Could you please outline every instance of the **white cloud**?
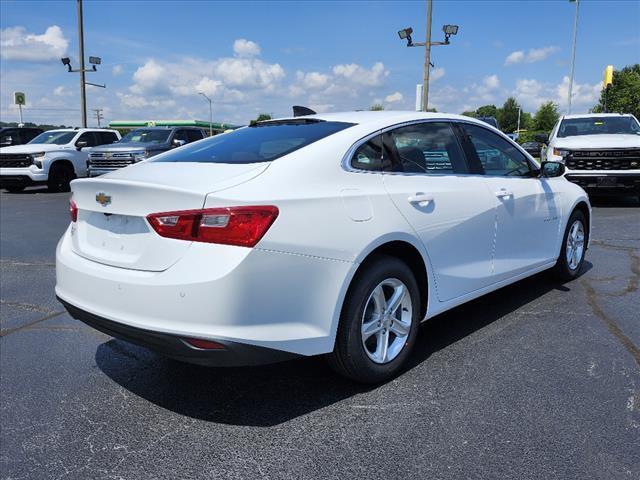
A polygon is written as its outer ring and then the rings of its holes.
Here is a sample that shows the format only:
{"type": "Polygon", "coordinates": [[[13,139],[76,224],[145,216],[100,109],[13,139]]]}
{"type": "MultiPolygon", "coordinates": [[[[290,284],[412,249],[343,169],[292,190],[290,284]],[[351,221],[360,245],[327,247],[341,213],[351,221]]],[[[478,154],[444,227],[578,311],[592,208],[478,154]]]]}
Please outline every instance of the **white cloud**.
{"type": "Polygon", "coordinates": [[[329,75],[318,72],[310,72],[306,73],[299,70],[296,74],[296,78],[298,82],[303,87],[307,89],[316,89],[326,87],[329,83],[330,79],[329,75]]]}
{"type": "Polygon", "coordinates": [[[445,74],[445,69],[442,67],[435,67],[430,73],[430,81],[436,81],[443,77],[445,74]]]}
{"type": "Polygon", "coordinates": [[[54,25],[47,28],[45,32],[39,35],[27,32],[23,26],[10,27],[0,30],[0,55],[7,60],[13,60],[37,62],[59,59],[65,55],[69,44],[69,39],[65,38],[62,30],[58,25],[54,25]]]}
{"type": "Polygon", "coordinates": [[[497,89],[500,85],[499,77],[495,74],[492,75],[484,77],[483,82],[485,89],[489,90],[493,90],[497,89]]]}
{"type": "Polygon", "coordinates": [[[370,70],[357,64],[340,64],[333,67],[332,71],[335,76],[347,79],[356,84],[368,86],[381,86],[389,74],[389,71],[385,69],[384,64],[380,62],[376,62],[370,70]]]}
{"type": "Polygon", "coordinates": [[[214,96],[219,90],[222,86],[222,82],[212,79],[208,77],[204,77],[196,84],[195,89],[197,92],[201,92],[209,96],[214,96]]]}
{"type": "Polygon", "coordinates": [[[400,102],[402,101],[404,97],[403,97],[402,93],[398,92],[395,92],[385,97],[385,102],[389,103],[393,103],[400,102]]]}
{"type": "Polygon", "coordinates": [[[112,75],[114,76],[118,76],[122,74],[123,72],[123,66],[119,64],[115,65],[114,65],[112,69],[112,75]]]}
{"type": "Polygon", "coordinates": [[[508,55],[505,60],[505,65],[510,65],[522,63],[532,63],[544,60],[549,56],[559,50],[559,48],[555,46],[547,46],[549,47],[535,48],[531,48],[525,55],[525,52],[521,50],[515,51],[508,55]]]}
{"type": "Polygon", "coordinates": [[[59,86],[53,89],[53,93],[55,96],[64,97],[71,96],[73,92],[68,91],[64,86],[59,86]]]}
{"type": "MultiPolygon", "coordinates": [[[[559,105],[559,111],[566,110],[568,105],[568,89],[569,79],[566,75],[559,84],[544,84],[534,79],[518,79],[513,94],[523,107],[532,111],[536,111],[542,103],[551,101],[559,105]]],[[[572,110],[575,112],[586,112],[596,104],[599,98],[602,87],[602,82],[591,84],[581,84],[574,82],[572,90],[572,110]]]]}
{"type": "Polygon", "coordinates": [[[142,66],[137,69],[133,75],[133,79],[135,83],[130,89],[135,93],[141,93],[144,91],[153,89],[159,85],[161,80],[165,79],[167,76],[167,72],[165,67],[152,58],[142,66]]]}
{"type": "Polygon", "coordinates": [[[233,47],[235,54],[241,57],[251,57],[260,55],[261,51],[260,46],[256,43],[252,41],[244,39],[236,39],[233,47]]]}

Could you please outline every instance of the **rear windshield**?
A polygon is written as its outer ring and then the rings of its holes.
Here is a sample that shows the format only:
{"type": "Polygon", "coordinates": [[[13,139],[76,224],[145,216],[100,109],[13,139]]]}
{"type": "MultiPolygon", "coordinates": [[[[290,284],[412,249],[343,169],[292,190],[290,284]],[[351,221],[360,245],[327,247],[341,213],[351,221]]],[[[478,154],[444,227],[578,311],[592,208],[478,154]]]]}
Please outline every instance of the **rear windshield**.
{"type": "Polygon", "coordinates": [[[592,117],[568,119],[564,119],[561,124],[557,136],[562,138],[572,136],[603,134],[636,134],[640,133],[640,127],[635,119],[629,116],[622,116],[618,117],[592,117]]]}
{"type": "Polygon", "coordinates": [[[228,133],[217,135],[193,144],[187,145],[152,160],[159,162],[187,162],[241,164],[269,162],[354,125],[353,123],[320,121],[313,119],[264,122],[228,133]]]}

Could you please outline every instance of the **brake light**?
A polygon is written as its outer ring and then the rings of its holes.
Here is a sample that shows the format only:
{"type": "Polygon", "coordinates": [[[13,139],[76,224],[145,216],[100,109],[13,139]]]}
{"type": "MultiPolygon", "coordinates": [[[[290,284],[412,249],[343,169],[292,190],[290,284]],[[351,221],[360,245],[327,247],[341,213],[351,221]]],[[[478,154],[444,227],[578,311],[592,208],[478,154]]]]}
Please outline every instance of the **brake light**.
{"type": "Polygon", "coordinates": [[[69,202],[69,211],[71,219],[71,221],[75,223],[77,221],[78,213],[78,209],[77,205],[72,198],[69,202]]]}
{"type": "Polygon", "coordinates": [[[154,230],[163,237],[183,240],[249,247],[254,247],[262,238],[276,219],[279,212],[276,206],[244,206],[242,207],[214,208],[210,209],[157,213],[148,215],[147,219],[154,230]]]}
{"type": "Polygon", "coordinates": [[[184,341],[191,346],[199,349],[210,350],[224,350],[225,346],[217,342],[199,339],[191,338],[185,338],[184,341]]]}

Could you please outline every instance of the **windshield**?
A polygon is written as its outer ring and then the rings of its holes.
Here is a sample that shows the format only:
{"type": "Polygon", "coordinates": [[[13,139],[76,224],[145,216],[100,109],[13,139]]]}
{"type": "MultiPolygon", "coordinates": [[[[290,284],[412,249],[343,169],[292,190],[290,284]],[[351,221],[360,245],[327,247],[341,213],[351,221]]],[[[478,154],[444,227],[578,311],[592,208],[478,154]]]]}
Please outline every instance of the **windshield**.
{"type": "Polygon", "coordinates": [[[32,144],[47,144],[64,145],[72,141],[75,136],[77,132],[73,131],[69,132],[63,131],[49,131],[40,134],[27,143],[32,144]]]}
{"type": "Polygon", "coordinates": [[[573,136],[601,134],[638,134],[640,131],[640,127],[635,119],[629,116],[622,116],[618,117],[590,117],[584,118],[564,119],[561,124],[557,136],[561,138],[573,136]]]}
{"type": "Polygon", "coordinates": [[[295,119],[296,120],[264,122],[228,133],[218,135],[184,147],[163,155],[152,161],[165,162],[193,162],[239,164],[257,163],[271,161],[276,159],[349,127],[353,123],[320,121],[313,119],[295,119]]]}
{"type": "Polygon", "coordinates": [[[130,132],[121,139],[119,143],[136,143],[153,144],[166,143],[172,130],[144,129],[138,129],[130,132]]]}

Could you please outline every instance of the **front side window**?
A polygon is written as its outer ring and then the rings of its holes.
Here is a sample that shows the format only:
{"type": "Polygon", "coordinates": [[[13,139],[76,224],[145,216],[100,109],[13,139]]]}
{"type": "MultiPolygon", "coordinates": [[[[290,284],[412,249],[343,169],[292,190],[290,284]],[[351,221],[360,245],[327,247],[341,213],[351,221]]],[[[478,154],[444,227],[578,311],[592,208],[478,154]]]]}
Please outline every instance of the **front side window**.
{"type": "Polygon", "coordinates": [[[468,139],[469,139],[486,175],[497,176],[530,176],[532,171],[529,162],[524,154],[513,145],[505,139],[487,129],[474,125],[468,124],[464,124],[463,129],[468,139]]]}
{"type": "Polygon", "coordinates": [[[238,164],[259,163],[272,161],[354,125],[353,123],[326,121],[312,119],[288,120],[263,122],[231,132],[210,137],[202,141],[188,145],[149,161],[164,162],[188,162],[238,164]]]}
{"type": "Polygon", "coordinates": [[[28,143],[33,144],[49,144],[64,145],[72,141],[75,136],[77,132],[55,131],[49,131],[41,134],[37,136],[28,143]]]}
{"type": "Polygon", "coordinates": [[[130,132],[121,139],[121,143],[133,143],[156,144],[166,143],[172,130],[154,129],[138,129],[130,132]]]}
{"type": "Polygon", "coordinates": [[[100,144],[101,145],[105,145],[114,143],[118,141],[117,135],[113,132],[96,132],[99,138],[100,144]]]}
{"type": "Polygon", "coordinates": [[[440,174],[449,174],[468,173],[464,154],[450,125],[444,122],[426,122],[398,128],[391,131],[387,134],[396,150],[398,163],[397,170],[405,173],[440,174]]]}
{"type": "Polygon", "coordinates": [[[76,146],[79,142],[85,142],[87,143],[86,147],[93,147],[99,144],[96,139],[96,135],[92,132],[85,132],[80,136],[76,142],[76,146]]]}
{"type": "Polygon", "coordinates": [[[629,116],[609,116],[605,117],[591,117],[566,119],[562,120],[557,137],[562,138],[573,136],[603,134],[640,134],[640,127],[635,119],[629,116]]]}

